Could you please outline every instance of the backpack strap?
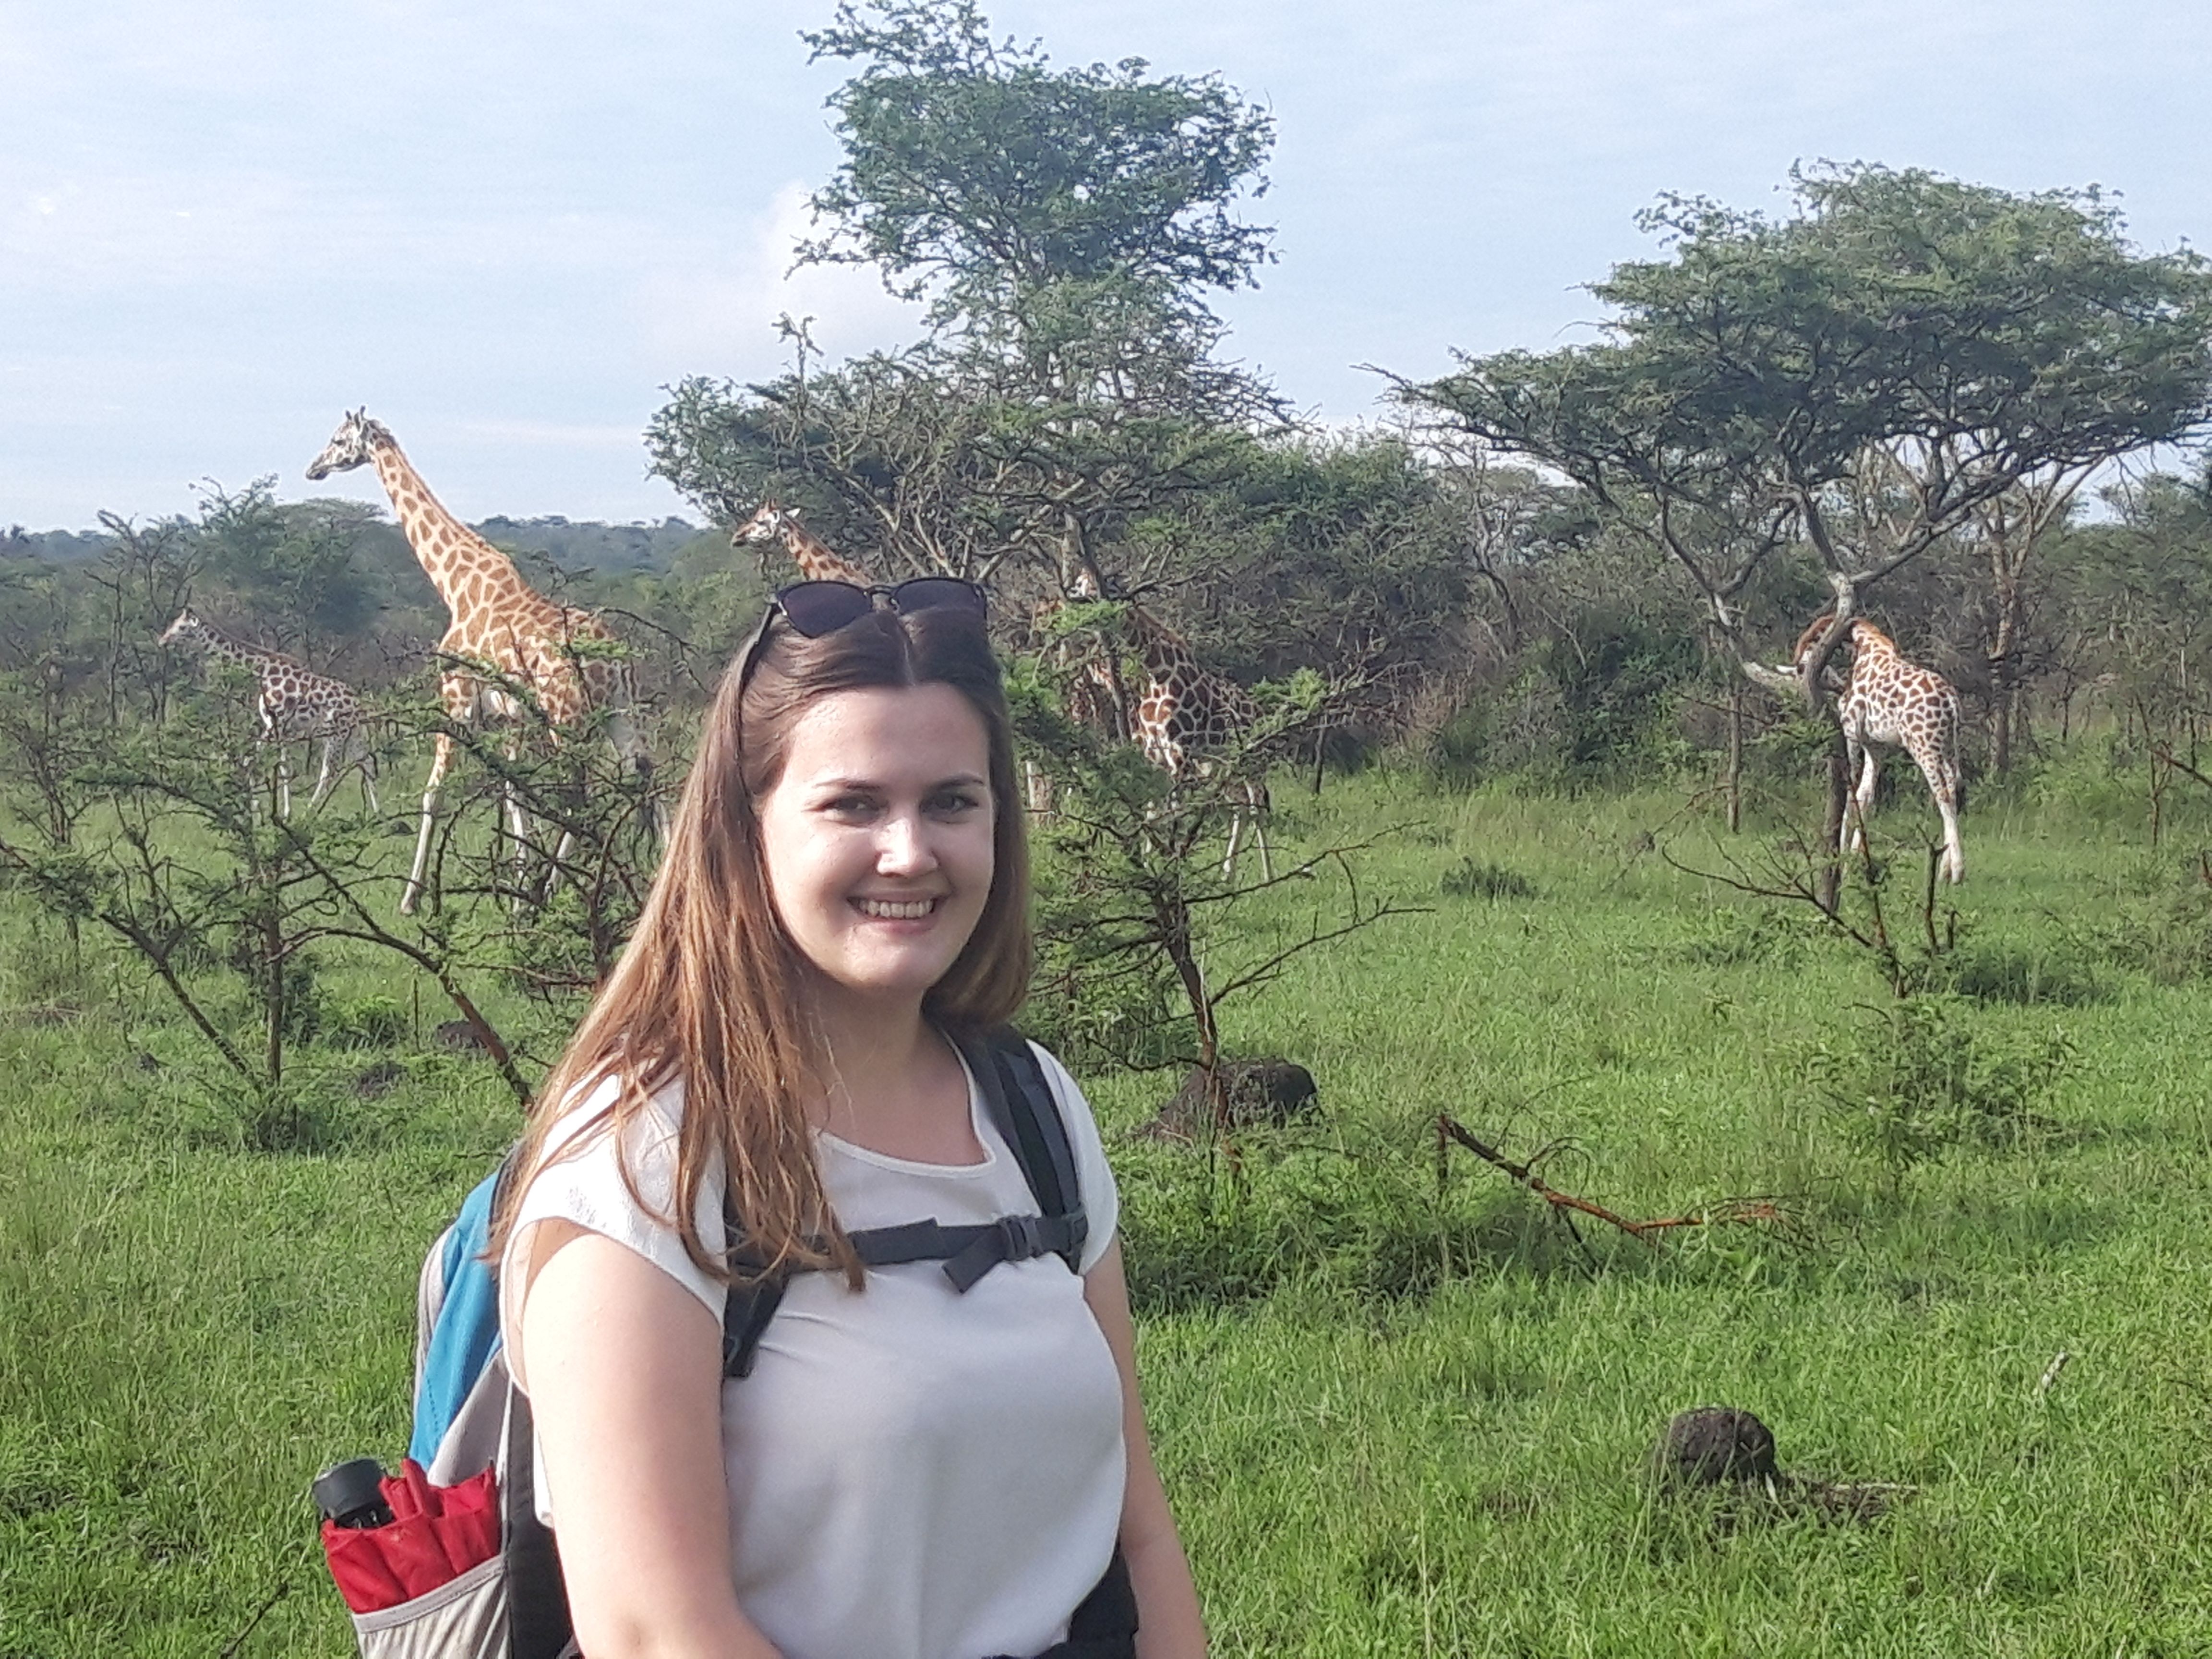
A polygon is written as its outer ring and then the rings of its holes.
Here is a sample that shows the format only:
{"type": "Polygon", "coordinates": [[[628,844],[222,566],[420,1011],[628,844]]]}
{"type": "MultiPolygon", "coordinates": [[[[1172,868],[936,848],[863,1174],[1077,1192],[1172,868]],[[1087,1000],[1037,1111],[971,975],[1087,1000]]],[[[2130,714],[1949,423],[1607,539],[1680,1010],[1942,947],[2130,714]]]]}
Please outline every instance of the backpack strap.
{"type": "MultiPolygon", "coordinates": [[[[787,1270],[743,1282],[732,1279],[726,1292],[723,1316],[722,1375],[726,1379],[747,1377],[754,1366],[760,1339],[777,1310],[791,1276],[787,1270]]],[[[726,1190],[724,1200],[725,1240],[732,1245],[744,1234],[733,1195],[726,1190]]],[[[738,1265],[743,1265],[743,1252],[733,1250],[738,1265]]]]}
{"type": "MultiPolygon", "coordinates": [[[[865,1266],[879,1267],[937,1260],[955,1289],[963,1294],[998,1264],[1054,1254],[1079,1273],[1088,1230],[1073,1152],[1056,1097],[1028,1042],[1009,1029],[953,1040],[983,1097],[986,1110],[1014,1157],[1039,1206],[1039,1214],[1008,1216],[988,1224],[945,1227],[933,1219],[853,1232],[848,1237],[865,1266]]],[[[788,1273],[732,1285],[725,1301],[722,1348],[723,1376],[738,1379],[750,1374],[761,1338],[785,1294],[788,1273]]],[[[725,1223],[728,1237],[741,1237],[743,1229],[733,1203],[726,1194],[725,1223]]]]}
{"type": "Polygon", "coordinates": [[[1057,1100],[1029,1042],[1009,1028],[1000,1028],[979,1037],[954,1039],[976,1079],[992,1120],[1012,1152],[1046,1221],[1064,1220],[1066,1236],[1048,1246],[1079,1273],[1088,1229],[1071,1145],[1057,1100]]]}
{"type": "Polygon", "coordinates": [[[538,1516],[534,1494],[535,1463],[532,1415],[526,1395],[509,1383],[507,1389],[507,1419],[501,1470],[502,1547],[508,1595],[508,1639],[506,1659],[557,1659],[568,1647],[573,1637],[572,1620],[555,1538],[538,1516]]]}

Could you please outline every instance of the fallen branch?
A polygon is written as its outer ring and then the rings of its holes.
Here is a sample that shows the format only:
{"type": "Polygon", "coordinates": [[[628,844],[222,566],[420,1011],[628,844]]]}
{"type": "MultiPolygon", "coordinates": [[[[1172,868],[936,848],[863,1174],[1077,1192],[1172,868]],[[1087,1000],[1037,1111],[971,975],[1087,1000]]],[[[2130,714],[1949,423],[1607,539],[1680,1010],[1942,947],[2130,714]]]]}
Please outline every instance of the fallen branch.
{"type": "Polygon", "coordinates": [[[1440,1167],[1447,1145],[1456,1142],[1546,1201],[1573,1230],[1570,1212],[1601,1220],[1654,1249],[1657,1241],[1648,1236],[1654,1224],[1634,1223],[1593,1202],[1553,1188],[1539,1176],[1529,1164],[1516,1163],[1476,1137],[1449,1114],[1439,1112],[1437,1121],[1440,1167]]]}
{"type": "Polygon", "coordinates": [[[1577,1214],[1601,1221],[1655,1250],[1669,1231],[1690,1227],[1747,1224],[1769,1226],[1785,1237],[1796,1237],[1802,1232],[1796,1221],[1771,1197],[1729,1198],[1680,1215],[1638,1221],[1626,1218],[1595,1202],[1552,1187],[1535,1171],[1534,1161],[1517,1163],[1474,1135],[1449,1113],[1437,1115],[1437,1160],[1441,1174],[1450,1144],[1460,1145],[1544,1200],[1588,1256],[1588,1248],[1572,1218],[1577,1214]]]}

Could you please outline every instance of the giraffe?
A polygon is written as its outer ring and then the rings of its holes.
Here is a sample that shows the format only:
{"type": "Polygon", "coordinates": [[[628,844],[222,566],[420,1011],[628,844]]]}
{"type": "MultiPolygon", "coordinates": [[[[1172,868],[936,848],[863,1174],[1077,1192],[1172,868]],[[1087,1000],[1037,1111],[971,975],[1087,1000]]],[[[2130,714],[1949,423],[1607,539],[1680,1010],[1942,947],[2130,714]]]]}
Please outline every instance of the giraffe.
{"type": "MultiPolygon", "coordinates": [[[[1856,851],[1863,846],[1864,817],[1872,810],[1879,773],[1875,746],[1903,746],[1913,758],[1927,783],[1944,827],[1942,872],[1951,884],[1964,881],[1964,861],[1959,821],[1962,784],[1959,753],[1960,703],[1957,690],[1940,674],[1907,661],[1887,635],[1863,618],[1849,624],[1854,659],[1838,706],[1850,769],[1861,774],[1838,851],[1856,851]]],[[[1792,658],[1797,667],[1834,620],[1831,612],[1817,619],[1802,635],[1792,658]]]]}
{"type": "Polygon", "coordinates": [[[795,515],[772,500],[764,502],[732,536],[732,544],[763,545],[773,542],[781,545],[807,580],[842,581],[863,587],[873,586],[873,579],[858,566],[846,560],[805,528],[795,515]]]}
{"type": "MultiPolygon", "coordinates": [[[[384,425],[358,410],[349,414],[306,473],[310,480],[373,464],[408,542],[449,612],[449,626],[434,649],[441,661],[441,701],[449,719],[471,726],[517,719],[521,700],[471,665],[489,663],[502,679],[526,687],[555,734],[595,707],[604,710],[608,737],[640,785],[650,787],[653,763],[629,710],[630,690],[625,665],[602,654],[583,655],[576,648],[614,644],[614,635],[595,613],[550,601],[526,583],[508,557],[463,524],[437,500],[384,425]]],[[[411,915],[422,890],[443,781],[452,764],[454,739],[441,731],[425,788],[416,848],[399,908],[411,915]]],[[[519,850],[527,847],[527,817],[511,789],[507,795],[507,817],[519,850]]],[[[554,855],[554,880],[570,841],[565,834],[554,855]]],[[[659,830],[658,809],[647,805],[649,827],[659,830]]]]}
{"type": "Polygon", "coordinates": [[[371,811],[380,811],[375,787],[376,763],[368,744],[359,698],[352,688],[336,679],[313,672],[287,656],[245,645],[219,632],[187,605],[161,635],[160,644],[191,647],[218,660],[245,667],[254,674],[258,687],[258,743],[277,745],[277,817],[289,821],[290,771],[283,745],[294,741],[320,741],[319,777],[308,805],[311,811],[320,806],[338,775],[357,763],[361,769],[365,798],[371,811]]]}
{"type": "MultiPolygon", "coordinates": [[[[1056,634],[1051,623],[1070,601],[1094,601],[1102,597],[1098,582],[1091,569],[1081,567],[1066,584],[1066,596],[1048,595],[1035,602],[1030,611],[1030,636],[1046,659],[1062,667],[1077,671],[1062,686],[1064,713],[1075,726],[1111,743],[1133,741],[1127,720],[1127,700],[1115,658],[1093,638],[1087,644],[1073,636],[1056,634]]],[[[1032,817],[1042,823],[1055,816],[1053,778],[1033,759],[1024,759],[1026,805],[1032,817]]]]}
{"type": "MultiPolygon", "coordinates": [[[[1133,600],[1126,602],[1125,623],[1142,659],[1148,679],[1128,721],[1133,734],[1151,763],[1179,781],[1188,775],[1211,776],[1227,752],[1235,750],[1261,719],[1259,705],[1242,686],[1200,665],[1184,639],[1133,600]]],[[[1233,814],[1224,867],[1224,879],[1233,874],[1244,828],[1249,821],[1266,879],[1273,879],[1263,822],[1268,802],[1264,779],[1248,771],[1237,782],[1243,801],[1233,814]]],[[[1253,764],[1250,756],[1236,757],[1241,770],[1253,764]]]]}

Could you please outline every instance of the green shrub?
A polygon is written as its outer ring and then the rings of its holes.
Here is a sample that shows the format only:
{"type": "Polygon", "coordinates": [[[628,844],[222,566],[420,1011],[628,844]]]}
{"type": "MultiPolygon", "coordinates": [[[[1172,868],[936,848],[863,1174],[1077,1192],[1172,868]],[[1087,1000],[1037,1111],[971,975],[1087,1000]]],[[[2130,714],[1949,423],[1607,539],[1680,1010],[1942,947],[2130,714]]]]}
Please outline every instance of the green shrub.
{"type": "Polygon", "coordinates": [[[1514,774],[1558,775],[1567,739],[1567,724],[1559,689],[1545,676],[1531,669],[1505,682],[1478,689],[1430,741],[1425,758],[1428,770],[1439,782],[1464,788],[1489,777],[1514,774]]]}
{"type": "Polygon", "coordinates": [[[1241,1176],[1231,1174],[1224,1158],[1186,1147],[1130,1146],[1115,1152],[1133,1305],[1146,1316],[1261,1300],[1289,1283],[1316,1285],[1363,1303],[1426,1295],[1445,1278],[1513,1245],[1518,1230],[1499,1224],[1497,1210],[1519,1210],[1513,1195],[1462,1182],[1440,1198],[1426,1160],[1396,1157],[1380,1146],[1364,1152],[1297,1144],[1279,1133],[1252,1131],[1243,1138],[1241,1176]]]}
{"type": "Polygon", "coordinates": [[[399,1046],[410,1039],[413,1023],[409,1006],[396,997],[373,993],[361,998],[335,1002],[325,1010],[322,1030],[325,1041],[333,1047],[346,1048],[382,1048],[399,1046]]]}
{"type": "Polygon", "coordinates": [[[1668,728],[1677,699],[1698,678],[1702,658],[1698,641],[1688,628],[1632,615],[1587,617],[1578,635],[1556,634],[1536,653],[1543,670],[1559,689],[1566,724],[1565,765],[1576,775],[1650,772],[1670,742],[1668,728]]]}
{"type": "Polygon", "coordinates": [[[1692,938],[1680,946],[1677,954],[1681,961],[1709,967],[1791,967],[1801,962],[1819,924],[1773,907],[1748,911],[1729,906],[1711,912],[1692,938]]]}
{"type": "Polygon", "coordinates": [[[1464,897],[1534,899],[1539,896],[1539,889],[1532,880],[1497,863],[1480,862],[1469,856],[1443,875],[1439,889],[1445,896],[1464,897]]]}
{"type": "Polygon", "coordinates": [[[2013,946],[1968,942],[1937,962],[1934,974],[1937,988],[1983,1003],[2076,1006],[2101,999],[2103,988],[2087,968],[2066,957],[2013,946]]]}
{"type": "Polygon", "coordinates": [[[1976,1028],[1970,1007],[1955,999],[1919,995],[1872,1011],[1848,1040],[1817,1047],[1809,1058],[1808,1073],[1853,1137],[1889,1167],[1893,1179],[1916,1165],[1937,1159],[1959,1145],[2008,1146],[2059,1127],[2042,1109],[2074,1067],[2077,1051],[2063,1031],[2009,1045],[1976,1028]]]}
{"type": "Polygon", "coordinates": [[[2140,884],[2145,890],[2130,894],[2074,924],[2068,932],[2074,947],[2085,955],[2118,968],[2144,972],[2160,984],[2178,985],[2212,977],[2212,884],[2194,862],[2174,877],[2159,873],[2140,884]]]}

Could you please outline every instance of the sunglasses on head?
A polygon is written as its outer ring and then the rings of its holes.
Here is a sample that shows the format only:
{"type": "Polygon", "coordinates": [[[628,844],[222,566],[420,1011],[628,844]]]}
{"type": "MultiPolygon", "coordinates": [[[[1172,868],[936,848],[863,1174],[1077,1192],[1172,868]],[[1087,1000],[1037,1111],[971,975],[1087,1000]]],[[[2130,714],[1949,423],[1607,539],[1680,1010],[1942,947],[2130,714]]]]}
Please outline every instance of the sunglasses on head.
{"type": "Polygon", "coordinates": [[[866,586],[831,580],[805,580],[777,590],[744,655],[739,672],[740,684],[750,678],[775,620],[780,615],[794,632],[808,639],[818,639],[848,626],[871,613],[881,600],[889,610],[904,616],[936,609],[960,611],[981,621],[987,616],[987,595],[981,585],[958,578],[924,576],[887,586],[866,586]]]}

